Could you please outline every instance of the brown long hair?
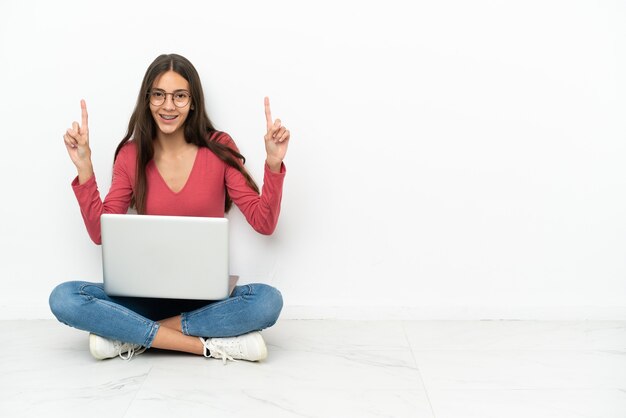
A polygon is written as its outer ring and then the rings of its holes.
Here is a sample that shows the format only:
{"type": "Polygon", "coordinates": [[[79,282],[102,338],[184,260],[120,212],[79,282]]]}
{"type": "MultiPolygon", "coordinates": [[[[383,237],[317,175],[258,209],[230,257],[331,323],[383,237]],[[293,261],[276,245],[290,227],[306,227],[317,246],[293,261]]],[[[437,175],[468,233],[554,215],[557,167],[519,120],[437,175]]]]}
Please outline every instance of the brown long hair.
{"type": "MultiPolygon", "coordinates": [[[[154,143],[157,127],[150,111],[148,93],[157,77],[168,71],[175,71],[189,82],[192,105],[184,125],[184,135],[186,142],[201,147],[207,148],[223,161],[241,172],[249,186],[259,194],[259,188],[244,167],[245,158],[233,148],[216,141],[219,135],[213,135],[217,132],[206,113],[203,91],[198,73],[189,60],[177,54],[164,54],[157,57],[149,66],[144,77],[138,96],[137,102],[129,122],[127,132],[115,151],[114,161],[124,145],[132,139],[136,145],[137,151],[135,184],[134,193],[131,203],[139,214],[144,214],[146,209],[146,194],[147,190],[146,173],[146,166],[154,155],[154,143]]],[[[226,191],[225,206],[225,213],[232,207],[232,201],[226,191]]]]}

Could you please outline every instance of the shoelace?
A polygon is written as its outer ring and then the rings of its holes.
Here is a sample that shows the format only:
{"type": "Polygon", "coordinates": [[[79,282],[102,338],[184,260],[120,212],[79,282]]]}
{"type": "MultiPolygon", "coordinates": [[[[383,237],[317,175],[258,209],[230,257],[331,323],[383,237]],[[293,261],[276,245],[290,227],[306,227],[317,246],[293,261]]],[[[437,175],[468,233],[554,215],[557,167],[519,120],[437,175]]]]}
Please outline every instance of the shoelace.
{"type": "Polygon", "coordinates": [[[221,343],[223,344],[216,343],[210,338],[204,339],[199,337],[204,347],[204,356],[207,357],[221,358],[224,366],[227,362],[227,360],[238,362],[234,358],[227,353],[229,345],[234,345],[221,343]],[[206,355],[208,351],[211,355],[206,355]]]}
{"type": "Polygon", "coordinates": [[[119,346],[118,354],[121,359],[129,361],[133,356],[138,355],[146,351],[146,347],[142,347],[137,345],[125,343],[119,346]]]}

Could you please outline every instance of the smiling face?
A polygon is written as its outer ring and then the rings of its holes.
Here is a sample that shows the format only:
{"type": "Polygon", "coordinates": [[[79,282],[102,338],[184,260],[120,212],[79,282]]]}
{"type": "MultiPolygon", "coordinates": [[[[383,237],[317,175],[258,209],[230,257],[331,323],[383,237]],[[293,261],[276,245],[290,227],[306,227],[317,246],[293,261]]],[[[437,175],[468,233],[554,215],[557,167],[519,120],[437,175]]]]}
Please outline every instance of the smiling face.
{"type": "Polygon", "coordinates": [[[191,97],[184,106],[178,107],[184,100],[185,93],[189,95],[190,88],[187,80],[179,74],[171,70],[162,74],[156,78],[151,88],[152,94],[150,102],[150,108],[152,116],[158,128],[158,135],[170,136],[176,134],[182,134],[185,121],[189,113],[192,102],[191,97]],[[155,91],[165,95],[165,99],[161,105],[154,105],[152,102],[159,99],[159,93],[155,93],[155,91]]]}

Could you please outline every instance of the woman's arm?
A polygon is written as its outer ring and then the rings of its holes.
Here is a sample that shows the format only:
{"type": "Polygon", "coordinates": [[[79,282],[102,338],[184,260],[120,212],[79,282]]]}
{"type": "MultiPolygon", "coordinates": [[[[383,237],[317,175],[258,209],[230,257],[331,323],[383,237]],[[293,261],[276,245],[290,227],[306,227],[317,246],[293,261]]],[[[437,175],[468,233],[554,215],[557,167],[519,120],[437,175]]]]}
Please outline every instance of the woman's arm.
{"type": "Polygon", "coordinates": [[[77,198],[83,219],[90,237],[97,244],[101,244],[100,216],[104,213],[125,213],[128,209],[132,195],[134,172],[129,173],[129,168],[133,166],[134,159],[129,145],[119,153],[113,168],[113,179],[110,190],[103,203],[99,193],[93,169],[89,144],[88,117],[85,101],[81,100],[82,124],[73,121],[72,128],[68,129],[64,137],[65,144],[69,155],[77,169],[78,175],[71,184],[77,198]]]}
{"type": "Polygon", "coordinates": [[[264,137],[267,156],[266,160],[262,190],[260,196],[248,186],[242,174],[237,170],[231,167],[227,168],[225,179],[228,192],[232,200],[240,209],[250,224],[257,232],[268,235],[275,230],[280,212],[283,184],[286,171],[283,161],[286,154],[290,136],[290,132],[284,127],[279,119],[272,121],[269,98],[265,97],[265,112],[267,127],[267,132],[264,137]]]}
{"type": "Polygon", "coordinates": [[[251,226],[258,232],[265,235],[271,235],[276,227],[279,218],[284,178],[286,171],[284,164],[281,163],[278,174],[271,170],[268,164],[265,164],[263,184],[260,196],[247,184],[245,179],[241,172],[232,167],[227,167],[225,177],[228,194],[241,211],[251,226]]]}

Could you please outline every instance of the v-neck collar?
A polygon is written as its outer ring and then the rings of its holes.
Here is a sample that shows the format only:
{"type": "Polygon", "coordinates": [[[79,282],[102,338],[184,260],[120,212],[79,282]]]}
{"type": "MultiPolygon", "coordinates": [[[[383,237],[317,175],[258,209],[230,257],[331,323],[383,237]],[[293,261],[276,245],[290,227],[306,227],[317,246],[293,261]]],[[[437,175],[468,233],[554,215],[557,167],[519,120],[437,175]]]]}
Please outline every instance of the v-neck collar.
{"type": "Polygon", "coordinates": [[[196,153],[192,167],[192,168],[182,188],[177,192],[173,191],[167,183],[161,174],[154,160],[155,159],[151,160],[151,165],[152,163],[153,168],[156,172],[158,177],[168,191],[175,195],[179,195],[185,190],[191,179],[193,175],[196,170],[196,167],[198,163],[201,147],[198,147],[196,153]]]}

